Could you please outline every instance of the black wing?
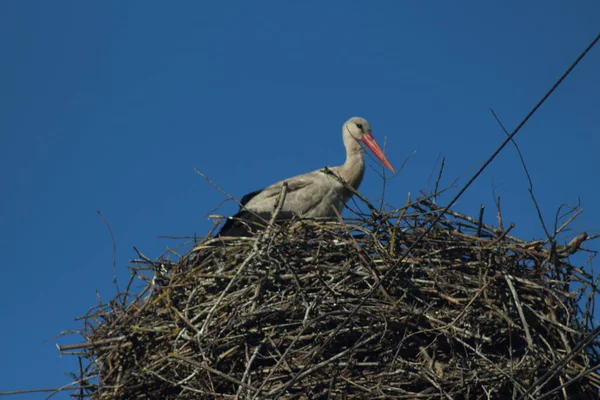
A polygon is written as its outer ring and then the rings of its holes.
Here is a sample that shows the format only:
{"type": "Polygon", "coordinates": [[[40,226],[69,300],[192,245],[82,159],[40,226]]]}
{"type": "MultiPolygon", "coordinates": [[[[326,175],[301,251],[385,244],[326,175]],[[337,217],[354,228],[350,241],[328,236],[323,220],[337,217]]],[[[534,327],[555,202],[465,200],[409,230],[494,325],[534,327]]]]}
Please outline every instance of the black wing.
{"type": "Polygon", "coordinates": [[[252,231],[254,231],[264,225],[265,216],[267,221],[269,217],[266,212],[258,214],[250,212],[244,209],[244,206],[253,198],[263,191],[265,189],[259,189],[243,196],[240,202],[240,209],[233,217],[229,217],[222,228],[214,237],[225,236],[250,236],[252,231]],[[260,214],[266,214],[264,216],[260,214]]]}
{"type": "Polygon", "coordinates": [[[261,189],[247,194],[243,196],[240,202],[241,205],[240,210],[241,210],[244,205],[245,205],[253,198],[263,191],[265,189],[261,189]]]}
{"type": "MultiPolygon", "coordinates": [[[[272,216],[272,212],[259,212],[247,210],[245,207],[250,201],[260,193],[265,192],[267,198],[277,196],[281,191],[281,187],[277,184],[249,193],[243,196],[240,202],[241,206],[238,212],[232,217],[228,218],[222,228],[215,236],[250,236],[259,230],[264,228],[272,216]]],[[[297,180],[288,185],[288,193],[296,190],[300,190],[306,186],[311,182],[297,180]]],[[[276,222],[282,222],[294,218],[295,214],[284,209],[279,212],[276,222]]]]}
{"type": "MultiPolygon", "coordinates": [[[[265,228],[273,214],[269,212],[252,212],[245,210],[239,212],[232,217],[228,218],[224,225],[215,237],[224,236],[231,236],[235,237],[242,236],[251,236],[258,231],[265,228]]],[[[292,219],[294,217],[294,213],[281,211],[278,216],[277,222],[280,222],[292,219]]]]}

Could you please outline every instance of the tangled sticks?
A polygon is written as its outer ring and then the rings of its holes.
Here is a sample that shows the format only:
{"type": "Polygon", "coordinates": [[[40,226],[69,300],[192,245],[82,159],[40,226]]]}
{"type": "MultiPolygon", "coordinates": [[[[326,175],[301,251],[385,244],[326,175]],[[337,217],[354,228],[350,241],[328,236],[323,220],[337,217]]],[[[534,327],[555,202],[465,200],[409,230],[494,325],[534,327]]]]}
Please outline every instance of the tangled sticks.
{"type": "Polygon", "coordinates": [[[131,269],[148,284],[133,301],[127,302],[123,293],[110,303],[91,310],[86,319],[83,344],[64,346],[61,350],[78,350],[84,365],[80,374],[79,398],[239,398],[254,399],[293,398],[520,399],[596,399],[600,385],[598,344],[594,341],[583,342],[594,329],[592,314],[594,294],[598,291],[597,282],[582,268],[569,264],[568,257],[582,252],[578,246],[588,237],[583,233],[566,247],[544,246],[544,241],[526,242],[454,211],[443,217],[403,261],[397,264],[407,247],[432,223],[440,209],[424,198],[402,209],[382,214],[374,213],[346,223],[311,221],[270,229],[257,239],[224,240],[219,247],[200,245],[176,262],[146,260],[131,269]],[[356,313],[334,337],[330,337],[378,280],[393,266],[397,272],[356,313]],[[160,264],[167,269],[158,279],[144,278],[160,264]]]}

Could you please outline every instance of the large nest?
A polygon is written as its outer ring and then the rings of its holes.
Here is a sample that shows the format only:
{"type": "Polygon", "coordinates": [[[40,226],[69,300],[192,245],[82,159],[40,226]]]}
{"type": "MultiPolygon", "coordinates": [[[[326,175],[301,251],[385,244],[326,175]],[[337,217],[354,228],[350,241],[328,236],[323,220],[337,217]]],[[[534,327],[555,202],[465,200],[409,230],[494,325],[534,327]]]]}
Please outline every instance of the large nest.
{"type": "Polygon", "coordinates": [[[131,302],[126,292],[90,311],[82,334],[86,343],[62,347],[62,351],[75,350],[83,360],[77,397],[142,399],[209,398],[285,399],[358,398],[461,399],[597,399],[600,380],[597,370],[600,360],[592,318],[596,281],[582,268],[568,263],[587,237],[584,233],[562,248],[549,241],[526,242],[472,218],[451,211],[432,226],[441,209],[425,198],[401,209],[383,213],[375,211],[344,223],[307,221],[269,229],[255,238],[205,241],[177,261],[138,259],[132,268],[135,279],[143,278],[148,284],[131,302]],[[430,232],[415,242],[430,227],[430,232]]]}

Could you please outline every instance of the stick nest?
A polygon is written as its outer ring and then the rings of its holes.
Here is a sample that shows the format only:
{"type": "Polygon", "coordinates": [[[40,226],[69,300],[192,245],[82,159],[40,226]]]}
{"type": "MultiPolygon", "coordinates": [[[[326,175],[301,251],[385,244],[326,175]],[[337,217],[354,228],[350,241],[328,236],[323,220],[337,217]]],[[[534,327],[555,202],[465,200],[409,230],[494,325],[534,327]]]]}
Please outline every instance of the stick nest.
{"type": "Polygon", "coordinates": [[[598,343],[594,341],[593,300],[598,285],[583,267],[572,266],[567,259],[582,252],[578,246],[588,237],[583,233],[566,246],[518,240],[504,231],[451,211],[432,227],[441,208],[423,199],[401,209],[383,213],[373,212],[346,223],[308,221],[270,228],[253,239],[207,239],[177,261],[134,260],[132,280],[147,282],[139,295],[123,292],[107,304],[96,306],[84,317],[83,343],[65,346],[60,351],[77,354],[83,363],[78,378],[77,398],[172,399],[228,398],[263,399],[390,398],[431,399],[597,399],[600,385],[598,343]],[[429,227],[431,231],[415,245],[416,239],[429,227]]]}

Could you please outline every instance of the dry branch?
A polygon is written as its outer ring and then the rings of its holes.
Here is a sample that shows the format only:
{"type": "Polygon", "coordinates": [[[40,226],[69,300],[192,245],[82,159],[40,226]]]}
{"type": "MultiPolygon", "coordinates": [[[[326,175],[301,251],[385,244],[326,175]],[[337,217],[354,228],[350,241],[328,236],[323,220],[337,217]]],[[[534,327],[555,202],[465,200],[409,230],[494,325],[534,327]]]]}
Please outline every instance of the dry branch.
{"type": "Polygon", "coordinates": [[[62,347],[63,351],[77,349],[83,362],[77,398],[159,398],[164,399],[233,398],[304,398],[510,399],[557,398],[597,399],[600,382],[598,341],[584,341],[595,328],[589,310],[590,294],[598,292],[597,279],[582,268],[570,264],[568,258],[577,255],[588,236],[582,233],[562,248],[521,240],[475,219],[453,211],[432,225],[442,208],[423,198],[395,211],[378,212],[348,222],[308,221],[282,226],[272,225],[255,239],[223,240],[221,246],[199,245],[178,261],[137,261],[133,277],[145,277],[148,287],[126,306],[117,300],[91,310],[81,331],[83,343],[62,347]],[[413,251],[398,265],[398,274],[360,308],[350,321],[343,322],[364,296],[413,244],[413,251]],[[430,227],[432,231],[415,245],[415,239],[430,227]],[[327,339],[344,322],[343,328],[325,345],[327,339]],[[589,303],[585,310],[581,310],[582,298],[589,303]]]}

